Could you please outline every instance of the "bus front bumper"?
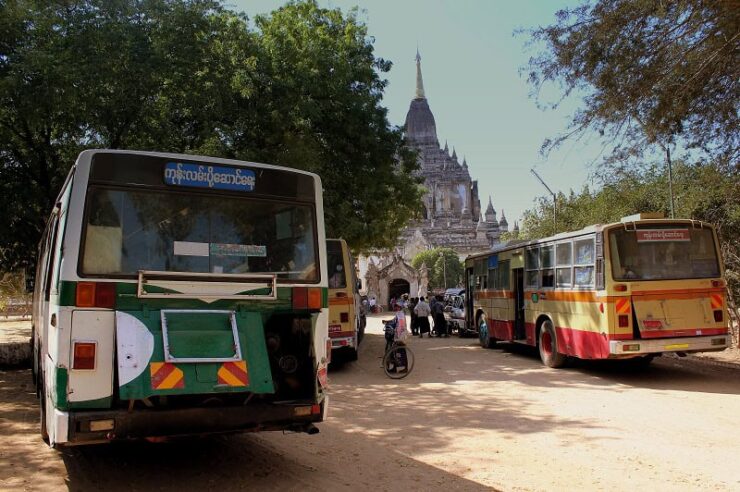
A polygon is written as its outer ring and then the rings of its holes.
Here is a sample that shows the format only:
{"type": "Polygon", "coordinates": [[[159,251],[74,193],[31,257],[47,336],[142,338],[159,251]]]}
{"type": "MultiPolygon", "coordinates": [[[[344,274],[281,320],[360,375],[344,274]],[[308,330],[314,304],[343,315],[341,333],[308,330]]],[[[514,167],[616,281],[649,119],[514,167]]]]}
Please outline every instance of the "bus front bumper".
{"type": "Polygon", "coordinates": [[[674,338],[652,339],[624,340],[609,340],[609,351],[610,357],[619,357],[636,356],[648,354],[679,352],[687,353],[709,351],[722,351],[731,344],[729,335],[716,335],[714,336],[686,337],[674,338]]]}
{"type": "Polygon", "coordinates": [[[311,402],[292,402],[288,404],[278,404],[251,402],[246,406],[234,406],[164,409],[138,409],[130,413],[126,409],[71,411],[67,414],[68,422],[68,438],[58,442],[70,445],[108,442],[113,440],[194,435],[214,433],[247,432],[278,430],[313,433],[319,432],[313,423],[321,422],[326,414],[328,403],[326,397],[319,405],[311,402]]]}

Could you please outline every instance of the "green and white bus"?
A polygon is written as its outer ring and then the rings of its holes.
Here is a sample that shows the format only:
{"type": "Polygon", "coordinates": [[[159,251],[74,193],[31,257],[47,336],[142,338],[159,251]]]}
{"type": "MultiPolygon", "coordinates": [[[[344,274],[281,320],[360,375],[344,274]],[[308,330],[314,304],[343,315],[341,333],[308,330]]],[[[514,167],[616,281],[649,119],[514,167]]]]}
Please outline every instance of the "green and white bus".
{"type": "Polygon", "coordinates": [[[33,311],[34,375],[41,404],[41,434],[51,446],[218,432],[281,430],[317,433],[314,423],[322,421],[327,411],[326,376],[329,354],[326,249],[321,181],[317,175],[289,168],[208,157],[132,151],[90,150],[81,153],[69,174],[51,214],[39,248],[33,311]]]}

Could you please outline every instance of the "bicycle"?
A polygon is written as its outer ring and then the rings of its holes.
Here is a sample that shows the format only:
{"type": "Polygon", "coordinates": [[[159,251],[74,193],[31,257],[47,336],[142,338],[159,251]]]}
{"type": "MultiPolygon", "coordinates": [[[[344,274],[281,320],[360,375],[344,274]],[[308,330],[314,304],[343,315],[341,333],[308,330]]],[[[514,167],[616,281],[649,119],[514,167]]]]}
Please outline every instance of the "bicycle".
{"type": "Polygon", "coordinates": [[[393,319],[385,322],[385,334],[386,342],[385,353],[383,357],[382,366],[386,375],[392,379],[401,379],[407,377],[413,370],[415,358],[413,352],[405,343],[395,340],[395,324],[393,319]]]}

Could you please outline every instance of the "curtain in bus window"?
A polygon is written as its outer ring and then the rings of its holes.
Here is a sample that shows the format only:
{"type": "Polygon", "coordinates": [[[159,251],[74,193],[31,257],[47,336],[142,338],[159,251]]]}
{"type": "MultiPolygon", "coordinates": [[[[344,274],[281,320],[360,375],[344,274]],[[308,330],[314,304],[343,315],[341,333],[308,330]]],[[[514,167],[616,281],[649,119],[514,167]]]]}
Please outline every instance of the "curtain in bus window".
{"type": "Polygon", "coordinates": [[[574,284],[578,287],[592,287],[594,284],[594,240],[591,238],[574,241],[574,284]]]}

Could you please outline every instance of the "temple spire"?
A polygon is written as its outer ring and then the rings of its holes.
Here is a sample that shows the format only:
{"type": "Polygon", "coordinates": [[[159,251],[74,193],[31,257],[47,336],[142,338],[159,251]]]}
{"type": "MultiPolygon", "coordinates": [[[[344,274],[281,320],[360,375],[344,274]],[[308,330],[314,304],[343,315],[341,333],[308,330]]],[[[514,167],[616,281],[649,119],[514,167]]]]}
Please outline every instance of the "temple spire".
{"type": "Polygon", "coordinates": [[[419,52],[417,47],[416,60],[416,65],[417,71],[416,84],[415,99],[425,99],[425,95],[422,76],[420,63],[421,59],[419,52]]]}

